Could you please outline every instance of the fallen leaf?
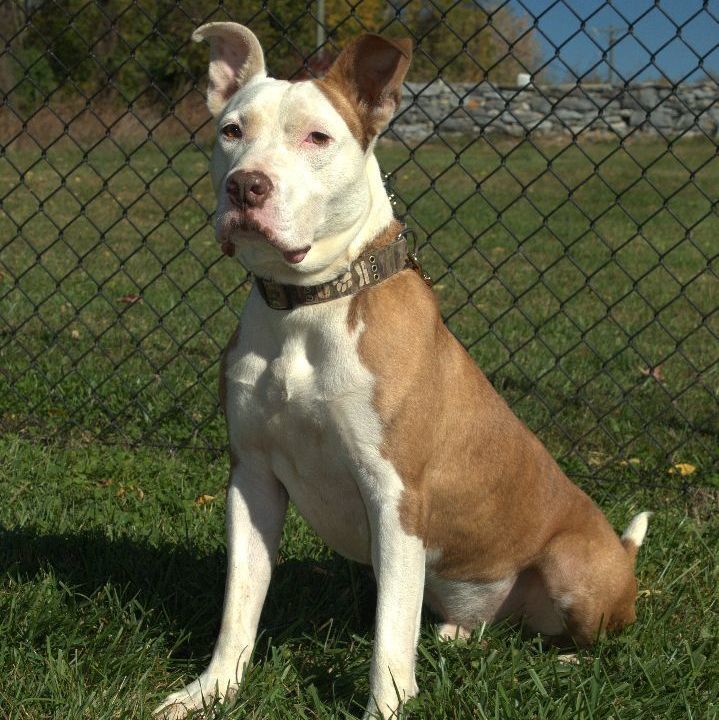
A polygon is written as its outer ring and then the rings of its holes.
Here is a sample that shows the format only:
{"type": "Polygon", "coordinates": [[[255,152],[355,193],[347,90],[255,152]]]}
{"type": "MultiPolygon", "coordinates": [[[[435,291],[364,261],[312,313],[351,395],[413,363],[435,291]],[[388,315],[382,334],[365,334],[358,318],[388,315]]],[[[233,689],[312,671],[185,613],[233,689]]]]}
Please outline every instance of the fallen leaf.
{"type": "Polygon", "coordinates": [[[621,460],[619,463],[620,466],[636,465],[640,465],[641,463],[640,459],[635,457],[634,458],[630,458],[626,460],[621,460]]]}
{"type": "Polygon", "coordinates": [[[668,469],[668,474],[673,475],[678,474],[682,476],[688,476],[693,474],[697,469],[695,465],[688,463],[677,463],[668,469]]]}
{"type": "Polygon", "coordinates": [[[114,480],[110,479],[104,479],[97,482],[98,485],[102,487],[106,487],[112,485],[114,480]]]}
{"type": "Polygon", "coordinates": [[[216,497],[211,495],[203,494],[196,497],[194,501],[194,505],[201,506],[209,504],[213,502],[216,497]]]}
{"type": "Polygon", "coordinates": [[[603,465],[606,461],[606,455],[599,451],[589,451],[588,456],[588,464],[592,466],[598,466],[603,465]]]}
{"type": "Polygon", "coordinates": [[[79,330],[75,329],[72,329],[70,334],[73,339],[78,339],[80,338],[80,334],[79,330]]]}
{"type": "Polygon", "coordinates": [[[579,665],[580,663],[579,659],[576,653],[565,653],[557,655],[557,659],[560,663],[565,664],[579,665]]]}
{"type": "Polygon", "coordinates": [[[664,378],[662,372],[662,363],[652,368],[648,368],[639,366],[638,368],[640,373],[645,376],[650,377],[654,379],[659,382],[664,382],[664,378]]]}
{"type": "Polygon", "coordinates": [[[638,591],[637,596],[642,598],[646,598],[655,595],[661,595],[663,591],[650,589],[646,588],[648,589],[643,589],[638,591]]]}
{"type": "MultiPolygon", "coordinates": [[[[133,492],[139,500],[144,500],[144,492],[142,489],[131,484],[127,485],[121,484],[120,485],[116,492],[116,497],[123,497],[129,493],[133,492]]],[[[109,481],[110,483],[113,481],[109,481]]]]}
{"type": "Polygon", "coordinates": [[[117,298],[117,301],[126,304],[133,304],[137,302],[142,302],[142,297],[134,293],[129,293],[117,298]]]}

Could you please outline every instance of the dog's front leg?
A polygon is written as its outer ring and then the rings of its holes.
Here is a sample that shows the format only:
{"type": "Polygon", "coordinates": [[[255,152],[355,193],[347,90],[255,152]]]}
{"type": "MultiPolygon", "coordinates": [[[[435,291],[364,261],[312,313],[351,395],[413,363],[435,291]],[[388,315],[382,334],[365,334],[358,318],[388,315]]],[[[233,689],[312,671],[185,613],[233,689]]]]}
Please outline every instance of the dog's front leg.
{"type": "Polygon", "coordinates": [[[417,686],[415,680],[415,656],[419,632],[424,586],[425,562],[425,550],[420,539],[404,532],[400,522],[396,503],[378,497],[370,511],[370,521],[372,533],[372,561],[378,587],[376,615],[375,642],[370,674],[370,699],[363,719],[395,717],[403,701],[417,694],[417,686]]]}
{"type": "Polygon", "coordinates": [[[239,685],[252,652],[261,611],[268,587],[280,540],[287,504],[287,493],[263,462],[259,461],[246,465],[236,464],[231,471],[226,510],[228,565],[222,621],[219,636],[208,668],[194,681],[178,692],[172,694],[155,710],[155,714],[166,720],[175,720],[183,717],[191,710],[199,709],[216,697],[224,698],[233,694],[239,685]]]}

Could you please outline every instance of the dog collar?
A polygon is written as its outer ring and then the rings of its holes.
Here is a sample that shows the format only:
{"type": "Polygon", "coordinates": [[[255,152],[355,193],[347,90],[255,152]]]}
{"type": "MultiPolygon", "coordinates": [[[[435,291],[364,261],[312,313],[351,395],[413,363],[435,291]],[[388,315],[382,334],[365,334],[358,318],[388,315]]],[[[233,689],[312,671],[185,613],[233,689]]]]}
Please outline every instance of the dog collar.
{"type": "Polygon", "coordinates": [[[370,249],[361,254],[351,265],[348,271],[327,282],[309,286],[282,284],[257,276],[253,279],[265,302],[270,308],[278,310],[288,310],[304,305],[314,305],[353,295],[364,289],[378,284],[395,274],[405,269],[414,269],[430,284],[429,276],[423,273],[415,253],[408,250],[407,235],[410,231],[405,228],[399,234],[395,240],[385,246],[370,249]]]}

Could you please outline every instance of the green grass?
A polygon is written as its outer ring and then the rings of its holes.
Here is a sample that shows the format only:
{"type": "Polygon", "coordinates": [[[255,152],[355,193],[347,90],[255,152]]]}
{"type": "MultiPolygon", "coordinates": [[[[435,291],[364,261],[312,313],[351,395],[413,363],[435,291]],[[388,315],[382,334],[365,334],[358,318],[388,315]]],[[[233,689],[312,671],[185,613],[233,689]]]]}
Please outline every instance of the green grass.
{"type": "MultiPolygon", "coordinates": [[[[95,446],[61,450],[7,436],[0,440],[0,568],[0,718],[14,720],[148,718],[155,703],[203,670],[215,639],[221,608],[224,570],[223,515],[226,462],[195,451],[176,454],[95,446]],[[207,505],[193,502],[202,493],[216,497],[207,505]]],[[[430,615],[423,619],[417,677],[422,694],[409,707],[412,719],[476,718],[576,720],[709,719],[719,718],[719,618],[716,587],[719,581],[719,521],[716,492],[698,492],[682,498],[665,490],[619,492],[621,485],[593,492],[617,528],[636,511],[650,507],[657,511],[638,561],[638,623],[578,656],[578,664],[561,663],[558,652],[508,626],[490,627],[466,643],[444,644],[436,640],[430,615]]],[[[216,718],[339,718],[356,716],[367,695],[375,588],[369,572],[330,553],[291,510],[261,624],[261,635],[247,681],[235,705],[216,710],[216,718]]]]}
{"type": "MultiPolygon", "coordinates": [[[[519,413],[621,528],[640,509],[656,510],[639,562],[639,622],[569,664],[511,626],[490,627],[467,643],[440,644],[425,616],[419,651],[418,680],[422,695],[409,706],[410,717],[587,720],[655,718],[713,720],[719,717],[719,619],[716,590],[719,579],[718,417],[717,211],[712,199],[719,180],[715,145],[695,140],[676,143],[673,159],[659,142],[528,146],[480,141],[464,152],[436,144],[409,151],[389,143],[378,151],[384,168],[395,172],[400,209],[409,208],[448,323],[519,413]],[[690,478],[667,474],[676,461],[697,466],[690,478]],[[660,381],[641,371],[661,366],[660,381]]],[[[249,289],[240,267],[220,257],[208,223],[213,205],[202,149],[146,142],[119,147],[107,139],[91,149],[65,139],[41,151],[11,145],[0,158],[0,493],[0,719],[148,718],[152,706],[204,668],[215,639],[221,609],[224,573],[223,515],[226,460],[199,450],[173,452],[170,445],[224,446],[224,428],[216,413],[216,363],[249,289]],[[130,305],[121,299],[132,292],[143,299],[130,305]],[[202,506],[194,500],[203,493],[216,499],[202,506]]],[[[330,553],[291,509],[252,667],[236,704],[217,710],[216,718],[339,718],[356,715],[367,695],[375,588],[368,572],[330,553]]]]}
{"type": "MultiPolygon", "coordinates": [[[[448,323],[518,413],[573,473],[611,479],[621,459],[642,458],[631,470],[641,481],[664,483],[671,463],[690,462],[699,468],[695,481],[710,482],[717,469],[719,365],[718,214],[714,198],[719,176],[716,145],[697,139],[676,141],[669,155],[665,144],[652,140],[620,147],[614,142],[519,144],[480,140],[465,149],[434,143],[412,151],[388,142],[378,149],[382,167],[394,173],[400,211],[408,209],[448,323]],[[642,374],[659,366],[661,381],[642,374]]],[[[11,144],[0,158],[0,187],[3,193],[0,239],[0,428],[29,436],[84,441],[223,447],[225,427],[217,415],[216,364],[249,288],[242,268],[220,255],[209,224],[214,202],[208,180],[206,147],[148,140],[119,145],[108,138],[93,146],[62,138],[45,151],[11,144]],[[123,301],[130,293],[142,297],[132,305],[123,301]]]]}

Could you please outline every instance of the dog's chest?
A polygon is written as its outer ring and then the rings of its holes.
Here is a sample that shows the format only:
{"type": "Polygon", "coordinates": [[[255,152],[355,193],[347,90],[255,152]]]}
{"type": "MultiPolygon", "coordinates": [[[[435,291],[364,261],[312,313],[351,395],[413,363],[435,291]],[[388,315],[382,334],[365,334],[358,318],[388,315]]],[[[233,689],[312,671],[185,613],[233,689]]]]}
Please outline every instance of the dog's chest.
{"type": "Polygon", "coordinates": [[[226,365],[227,409],[231,443],[238,457],[259,451],[275,475],[283,484],[300,512],[331,547],[351,559],[370,562],[369,525],[356,468],[371,462],[370,456],[379,452],[380,424],[372,406],[374,379],[361,363],[357,353],[357,331],[352,331],[346,321],[348,302],[340,300],[320,306],[299,308],[289,313],[279,313],[266,307],[253,293],[243,314],[238,346],[229,354],[226,365]]]}

